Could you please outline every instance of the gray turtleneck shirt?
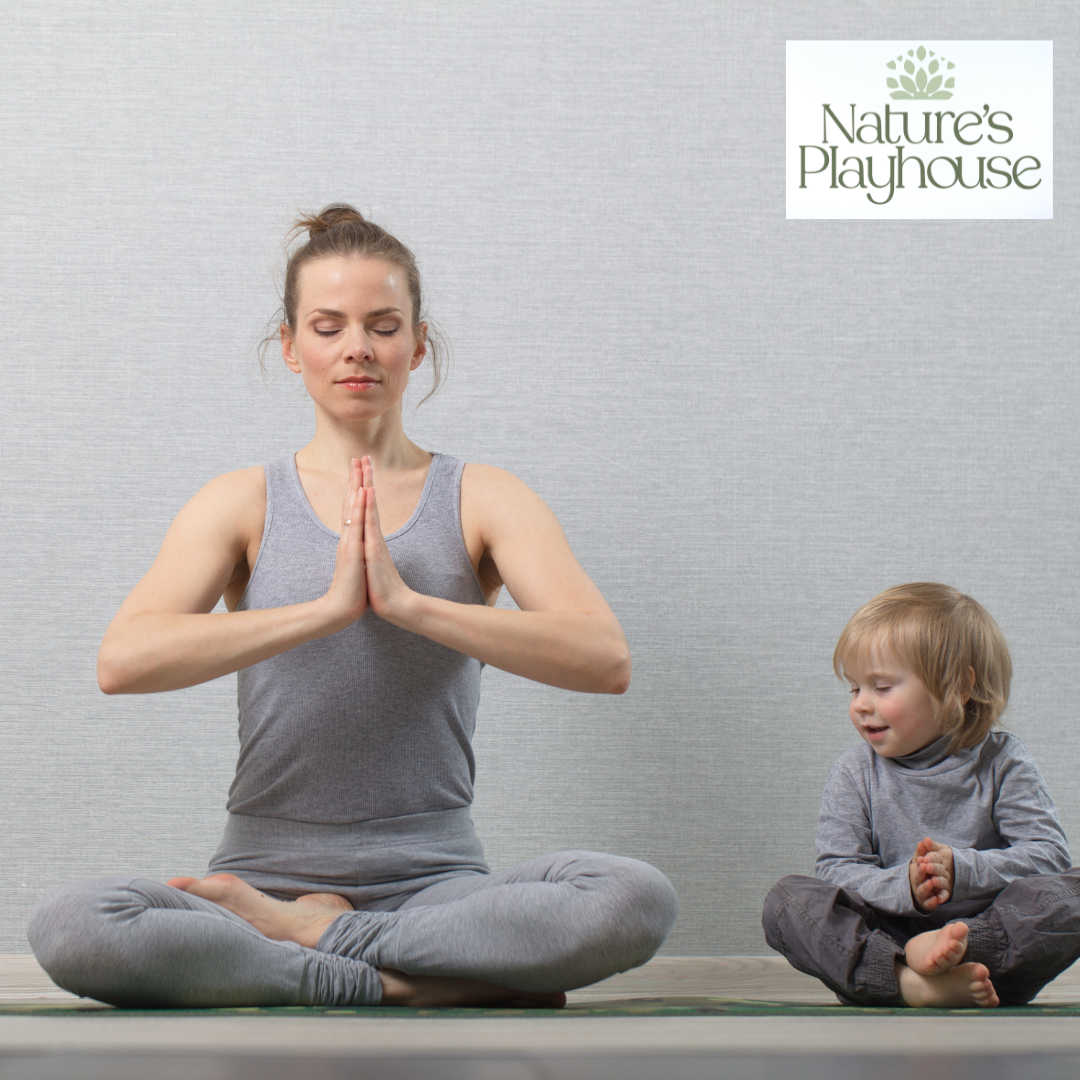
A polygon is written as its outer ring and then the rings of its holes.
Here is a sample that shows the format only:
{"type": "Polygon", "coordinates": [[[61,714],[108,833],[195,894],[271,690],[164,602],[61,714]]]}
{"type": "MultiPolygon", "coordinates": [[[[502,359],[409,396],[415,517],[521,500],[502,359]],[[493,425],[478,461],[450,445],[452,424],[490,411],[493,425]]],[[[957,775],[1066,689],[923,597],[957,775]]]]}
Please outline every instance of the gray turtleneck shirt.
{"type": "Polygon", "coordinates": [[[916,908],[909,885],[908,864],[924,836],[952,848],[955,880],[951,901],[991,898],[1017,877],[1064,872],[1071,865],[1067,842],[1041,774],[1023,744],[1012,735],[994,731],[975,747],[948,754],[948,738],[940,739],[915,754],[897,758],[880,757],[865,743],[846,751],[835,764],[825,785],[817,834],[816,876],[860,895],[870,906],[891,914],[913,916],[924,914],[916,908]]]}

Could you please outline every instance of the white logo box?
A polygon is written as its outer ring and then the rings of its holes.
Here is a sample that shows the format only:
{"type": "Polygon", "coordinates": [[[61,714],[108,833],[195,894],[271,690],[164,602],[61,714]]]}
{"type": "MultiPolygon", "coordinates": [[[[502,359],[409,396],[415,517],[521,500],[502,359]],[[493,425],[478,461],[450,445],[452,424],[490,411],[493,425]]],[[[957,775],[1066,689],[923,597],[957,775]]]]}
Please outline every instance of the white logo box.
{"type": "Polygon", "coordinates": [[[874,219],[879,218],[1053,218],[1053,43],[1049,41],[940,41],[924,38],[892,41],[787,41],[786,124],[786,218],[874,219]],[[921,96],[931,90],[952,97],[921,96]],[[919,97],[893,97],[911,93],[911,86],[919,97]],[[907,113],[907,138],[901,119],[907,113]]]}

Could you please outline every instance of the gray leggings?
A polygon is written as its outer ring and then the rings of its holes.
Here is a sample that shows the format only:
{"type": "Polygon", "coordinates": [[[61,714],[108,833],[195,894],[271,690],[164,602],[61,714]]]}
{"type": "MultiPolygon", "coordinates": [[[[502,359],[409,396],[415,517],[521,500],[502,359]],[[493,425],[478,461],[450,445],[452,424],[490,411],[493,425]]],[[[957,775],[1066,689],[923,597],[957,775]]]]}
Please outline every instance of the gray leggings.
{"type": "Polygon", "coordinates": [[[465,870],[409,893],[407,883],[399,884],[401,902],[392,910],[357,910],[338,917],[313,949],[269,939],[244,920],[213,903],[147,879],[120,877],[95,878],[65,885],[44,898],[32,914],[27,935],[41,965],[61,988],[122,1007],[202,1007],[296,1005],[375,1005],[381,1000],[380,967],[412,974],[450,976],[487,981],[526,991],[565,991],[644,963],[664,941],[677,915],[677,897],[664,874],[638,860],[585,851],[561,851],[494,874],[465,870]]]}

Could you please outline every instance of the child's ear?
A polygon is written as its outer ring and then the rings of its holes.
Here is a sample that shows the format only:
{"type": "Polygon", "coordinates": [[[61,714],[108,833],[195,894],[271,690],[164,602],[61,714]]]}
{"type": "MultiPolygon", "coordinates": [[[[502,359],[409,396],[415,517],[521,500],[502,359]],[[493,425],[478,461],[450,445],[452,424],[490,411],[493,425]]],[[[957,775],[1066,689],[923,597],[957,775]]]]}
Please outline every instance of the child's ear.
{"type": "Polygon", "coordinates": [[[962,702],[965,706],[971,698],[976,679],[976,674],[973,666],[969,666],[962,697],[962,702]]]}

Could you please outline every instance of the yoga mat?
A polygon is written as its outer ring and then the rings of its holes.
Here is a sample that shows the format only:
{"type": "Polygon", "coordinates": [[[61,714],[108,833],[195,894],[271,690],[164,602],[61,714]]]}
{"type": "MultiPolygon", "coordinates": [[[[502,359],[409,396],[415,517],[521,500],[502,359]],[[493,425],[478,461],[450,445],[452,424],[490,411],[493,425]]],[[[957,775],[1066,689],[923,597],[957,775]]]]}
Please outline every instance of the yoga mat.
{"type": "Polygon", "coordinates": [[[44,1003],[0,1005],[0,1015],[167,1016],[226,1016],[269,1015],[282,1016],[387,1018],[514,1018],[518,1019],[640,1016],[813,1016],[830,1017],[853,1016],[1003,1016],[1080,1016],[1080,1004],[1005,1006],[995,1009],[920,1009],[806,1004],[706,997],[653,997],[597,1002],[558,1009],[518,1009],[472,1008],[420,1009],[393,1007],[254,1007],[191,1009],[117,1009],[93,1002],[77,1005],[44,1003]]]}

